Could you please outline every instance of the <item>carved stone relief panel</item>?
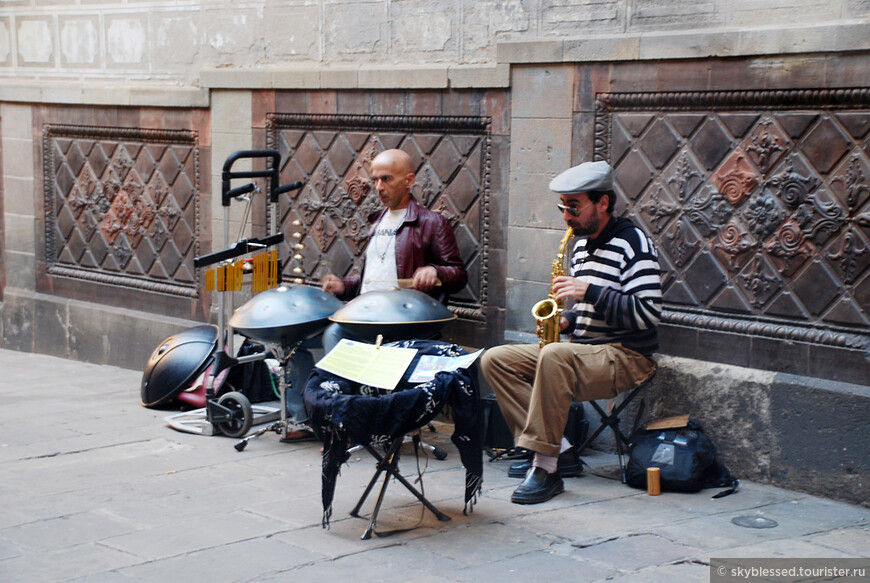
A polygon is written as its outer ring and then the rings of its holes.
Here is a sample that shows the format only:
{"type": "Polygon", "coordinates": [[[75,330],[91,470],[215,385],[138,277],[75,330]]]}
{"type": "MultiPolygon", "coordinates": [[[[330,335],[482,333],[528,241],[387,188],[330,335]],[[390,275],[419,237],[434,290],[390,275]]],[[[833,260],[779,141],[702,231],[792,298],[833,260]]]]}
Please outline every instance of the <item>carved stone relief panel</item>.
{"type": "Polygon", "coordinates": [[[870,347],[870,91],[856,90],[714,92],[645,94],[600,94],[597,99],[595,157],[612,163],[621,210],[637,219],[659,245],[664,270],[666,323],[853,348],[870,347]]]}
{"type": "MultiPolygon", "coordinates": [[[[369,231],[366,217],[381,206],[371,185],[369,166],[372,159],[384,149],[399,148],[409,153],[415,164],[416,180],[413,194],[418,202],[445,216],[450,221],[469,274],[469,282],[465,289],[451,297],[450,307],[462,317],[481,320],[486,305],[491,143],[489,117],[446,117],[275,114],[268,115],[267,146],[281,152],[281,183],[302,180],[303,188],[283,195],[276,210],[278,227],[287,235],[301,229],[303,247],[301,265],[305,280],[314,281],[331,272],[342,276],[360,272],[369,231]]],[[[287,263],[285,277],[294,277],[287,263]]]]}
{"type": "Polygon", "coordinates": [[[193,263],[198,251],[200,167],[195,132],[183,130],[157,130],[59,125],[44,125],[43,143],[46,262],[48,274],[188,297],[197,297],[196,272],[193,263]]]}

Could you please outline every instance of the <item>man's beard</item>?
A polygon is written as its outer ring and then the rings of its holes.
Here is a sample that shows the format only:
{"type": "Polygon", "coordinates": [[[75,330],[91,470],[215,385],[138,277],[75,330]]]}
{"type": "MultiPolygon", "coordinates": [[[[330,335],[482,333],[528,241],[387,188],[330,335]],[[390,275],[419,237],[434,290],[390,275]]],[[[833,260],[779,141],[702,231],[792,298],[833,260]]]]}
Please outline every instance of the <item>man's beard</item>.
{"type": "Polygon", "coordinates": [[[598,231],[600,224],[598,217],[592,217],[590,220],[584,223],[574,222],[573,221],[568,223],[573,229],[574,236],[588,236],[598,231]]]}

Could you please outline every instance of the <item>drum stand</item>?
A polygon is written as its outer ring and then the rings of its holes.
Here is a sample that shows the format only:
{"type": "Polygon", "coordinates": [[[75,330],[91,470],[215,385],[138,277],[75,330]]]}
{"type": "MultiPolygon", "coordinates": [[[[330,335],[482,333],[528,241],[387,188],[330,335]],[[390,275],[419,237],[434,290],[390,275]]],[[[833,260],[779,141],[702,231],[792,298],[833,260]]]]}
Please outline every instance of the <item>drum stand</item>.
{"type": "MultiPolygon", "coordinates": [[[[288,420],[287,415],[286,396],[287,384],[286,380],[287,374],[287,367],[290,366],[290,360],[303,341],[299,341],[293,345],[291,349],[280,359],[281,365],[281,373],[279,381],[280,419],[272,423],[245,437],[235,444],[235,449],[240,452],[244,450],[250,440],[259,437],[268,432],[272,431],[279,435],[281,440],[286,440],[289,428],[292,423],[288,420]]],[[[267,350],[271,350],[273,354],[277,355],[282,346],[267,346],[267,350]]]]}

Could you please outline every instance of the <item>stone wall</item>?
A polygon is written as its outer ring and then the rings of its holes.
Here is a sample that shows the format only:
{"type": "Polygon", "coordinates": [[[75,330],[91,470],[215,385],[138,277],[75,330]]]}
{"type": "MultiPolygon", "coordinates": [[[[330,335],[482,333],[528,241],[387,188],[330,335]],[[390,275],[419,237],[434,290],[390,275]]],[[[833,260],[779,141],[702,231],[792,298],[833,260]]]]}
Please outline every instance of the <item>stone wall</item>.
{"type": "MultiPolygon", "coordinates": [[[[803,50],[810,45],[834,40],[823,26],[844,24],[868,17],[870,4],[861,0],[780,0],[765,3],[725,0],[601,0],[586,2],[571,0],[335,0],[304,1],[154,0],[9,0],[0,7],[0,79],[58,81],[57,96],[74,93],[69,84],[79,82],[84,90],[95,81],[188,87],[201,86],[201,71],[210,68],[260,68],[285,67],[330,68],[441,63],[450,66],[491,64],[504,60],[499,43],[577,38],[565,46],[582,52],[586,59],[615,49],[627,55],[637,43],[658,45],[660,50],[682,53],[688,48],[708,46],[707,54],[723,55],[803,50]],[[683,31],[691,37],[675,43],[668,33],[683,31]],[[622,36],[618,47],[611,46],[607,38],[622,36]],[[732,52],[733,37],[739,37],[737,52],[732,52]]],[[[835,50],[849,49],[844,43],[835,50]]]]}
{"type": "Polygon", "coordinates": [[[508,247],[509,285],[507,331],[527,329],[528,306],[547,295],[547,281],[540,281],[541,242],[555,254],[561,232],[560,217],[544,187],[556,170],[589,159],[603,159],[613,164],[618,197],[617,212],[633,218],[656,240],[664,273],[665,313],[662,330],[663,353],[854,383],[867,383],[870,319],[867,312],[870,298],[870,190],[867,183],[870,164],[865,151],[870,123],[870,93],[853,82],[868,75],[868,61],[865,55],[771,57],[767,58],[684,60],[662,62],[514,67],[511,169],[512,193],[527,196],[511,196],[508,247]]]}

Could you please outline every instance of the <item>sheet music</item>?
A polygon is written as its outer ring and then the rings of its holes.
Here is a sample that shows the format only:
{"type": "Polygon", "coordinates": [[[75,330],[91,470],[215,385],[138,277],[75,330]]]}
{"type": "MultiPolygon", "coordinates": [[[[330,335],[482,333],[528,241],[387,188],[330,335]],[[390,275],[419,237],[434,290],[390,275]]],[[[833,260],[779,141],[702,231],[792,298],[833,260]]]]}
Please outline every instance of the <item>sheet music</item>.
{"type": "Polygon", "coordinates": [[[463,368],[469,368],[484,350],[482,349],[473,353],[456,357],[425,355],[420,357],[418,363],[409,379],[410,383],[422,383],[432,380],[437,372],[447,372],[463,368]]]}
{"type": "Polygon", "coordinates": [[[395,389],[417,352],[416,349],[389,347],[351,341],[343,338],[337,345],[316,364],[318,368],[355,382],[391,391],[395,389]]]}

